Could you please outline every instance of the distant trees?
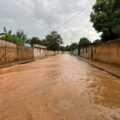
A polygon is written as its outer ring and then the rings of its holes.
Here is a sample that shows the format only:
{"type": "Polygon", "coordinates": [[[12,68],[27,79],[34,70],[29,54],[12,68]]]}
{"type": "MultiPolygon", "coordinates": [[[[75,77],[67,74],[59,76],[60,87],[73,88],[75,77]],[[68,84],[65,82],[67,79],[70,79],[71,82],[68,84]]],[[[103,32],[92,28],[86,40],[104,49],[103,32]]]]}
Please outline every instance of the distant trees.
{"type": "Polygon", "coordinates": [[[93,7],[93,13],[92,11],[90,18],[91,16],[91,21],[93,22],[93,26],[97,31],[98,32],[102,32],[102,33],[101,37],[103,42],[106,41],[113,39],[120,38],[120,0],[96,0],[96,2],[94,6],[93,7]]]}
{"type": "Polygon", "coordinates": [[[65,46],[66,51],[70,51],[70,46],[68,45],[65,46]]]}
{"type": "Polygon", "coordinates": [[[93,44],[97,44],[101,43],[101,40],[97,39],[98,40],[93,41],[93,44]]]}
{"type": "Polygon", "coordinates": [[[70,46],[70,51],[72,52],[77,49],[78,49],[78,44],[76,43],[72,43],[70,46]]]}
{"type": "Polygon", "coordinates": [[[24,40],[24,41],[27,40],[27,36],[24,32],[23,30],[19,30],[16,32],[16,36],[24,40]]]}
{"type": "Polygon", "coordinates": [[[80,49],[86,47],[90,45],[92,43],[87,39],[89,38],[84,37],[82,38],[81,38],[78,44],[78,53],[80,56],[80,49]]]}
{"type": "Polygon", "coordinates": [[[32,39],[30,41],[31,46],[33,46],[35,44],[41,45],[41,40],[37,37],[32,37],[32,39]]]}
{"type": "Polygon", "coordinates": [[[63,44],[63,43],[60,33],[59,35],[56,31],[52,31],[54,32],[51,32],[51,34],[47,35],[45,39],[47,47],[49,50],[53,50],[54,51],[59,50],[61,44],[63,44]]]}
{"type": "Polygon", "coordinates": [[[43,45],[47,46],[48,50],[52,50],[55,51],[61,49],[62,49],[63,51],[64,47],[60,45],[63,43],[60,33],[59,35],[56,31],[52,31],[54,32],[50,32],[52,33],[48,35],[44,38],[46,39],[41,40],[37,37],[33,37],[30,41],[30,43],[33,47],[34,44],[43,45]]]}
{"type": "Polygon", "coordinates": [[[60,46],[59,50],[63,52],[68,51],[68,52],[72,49],[69,47],[72,47],[68,45],[64,46],[62,46],[64,45],[60,46]]]}
{"type": "Polygon", "coordinates": [[[78,44],[78,45],[80,48],[89,46],[91,42],[85,37],[81,38],[78,44]]]}
{"type": "Polygon", "coordinates": [[[86,47],[87,47],[92,43],[85,37],[79,39],[81,40],[77,43],[73,43],[69,46],[67,46],[65,47],[69,50],[67,51],[71,51],[72,53],[76,50],[78,50],[78,54],[80,54],[80,49],[86,47]]]}
{"type": "Polygon", "coordinates": [[[66,51],[66,47],[64,46],[60,46],[59,49],[59,51],[64,52],[66,51]]]}
{"type": "MultiPolygon", "coordinates": [[[[26,40],[22,38],[24,37],[20,37],[16,35],[18,34],[12,34],[12,30],[7,31],[7,30],[4,26],[4,32],[0,34],[0,38],[7,41],[14,43],[19,46],[23,46],[24,44],[24,40],[26,40]]],[[[25,36],[24,31],[22,34],[25,36]]],[[[26,37],[27,39],[27,36],[26,37]]]]}

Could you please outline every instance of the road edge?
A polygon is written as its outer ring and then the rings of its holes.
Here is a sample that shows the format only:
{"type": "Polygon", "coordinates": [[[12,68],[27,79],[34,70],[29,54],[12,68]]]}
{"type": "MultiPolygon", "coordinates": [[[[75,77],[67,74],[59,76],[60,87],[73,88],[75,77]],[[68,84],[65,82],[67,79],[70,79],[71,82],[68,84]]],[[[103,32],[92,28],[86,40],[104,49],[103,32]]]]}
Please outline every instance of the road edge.
{"type": "MultiPolygon", "coordinates": [[[[9,67],[17,65],[29,63],[37,60],[37,59],[32,58],[32,59],[25,60],[10,62],[12,63],[2,64],[0,65],[0,69],[9,67]]],[[[38,59],[39,60],[40,60],[50,57],[55,56],[57,54],[48,56],[38,59]]]]}
{"type": "Polygon", "coordinates": [[[102,67],[98,66],[91,62],[87,59],[88,60],[82,59],[84,58],[77,57],[78,59],[87,63],[97,68],[110,74],[115,77],[119,78],[120,80],[120,75],[114,73],[102,67]]]}
{"type": "Polygon", "coordinates": [[[29,63],[35,61],[35,59],[28,59],[30,60],[25,60],[17,61],[5,64],[1,64],[0,66],[0,69],[9,67],[17,65],[29,63]]]}

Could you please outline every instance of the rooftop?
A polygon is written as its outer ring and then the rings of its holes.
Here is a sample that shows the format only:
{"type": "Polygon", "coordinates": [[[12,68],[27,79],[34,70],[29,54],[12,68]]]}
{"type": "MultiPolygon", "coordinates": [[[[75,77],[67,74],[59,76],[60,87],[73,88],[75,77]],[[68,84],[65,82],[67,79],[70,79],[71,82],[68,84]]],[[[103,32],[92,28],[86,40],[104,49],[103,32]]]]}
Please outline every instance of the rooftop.
{"type": "Polygon", "coordinates": [[[47,47],[45,46],[40,45],[36,44],[33,45],[34,48],[38,48],[47,49],[47,47]]]}

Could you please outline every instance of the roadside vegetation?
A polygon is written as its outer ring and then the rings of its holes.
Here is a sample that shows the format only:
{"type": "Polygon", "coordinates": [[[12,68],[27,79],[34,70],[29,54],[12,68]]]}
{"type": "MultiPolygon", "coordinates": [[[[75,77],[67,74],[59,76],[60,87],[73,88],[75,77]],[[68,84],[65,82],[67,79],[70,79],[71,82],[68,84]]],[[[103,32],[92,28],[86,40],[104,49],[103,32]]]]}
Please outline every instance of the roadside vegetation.
{"type": "Polygon", "coordinates": [[[50,34],[45,37],[46,38],[41,40],[37,37],[33,37],[29,42],[31,45],[32,46],[35,44],[42,45],[46,46],[48,50],[51,50],[55,52],[56,51],[61,50],[59,49],[63,50],[61,46],[63,43],[63,41],[61,35],[56,32],[58,31],[52,31],[50,34]]]}
{"type": "Polygon", "coordinates": [[[90,16],[90,20],[93,24],[93,26],[98,33],[101,33],[100,39],[94,40],[93,43],[92,43],[85,37],[79,39],[81,40],[77,43],[72,43],[70,46],[70,48],[73,48],[69,51],[73,51],[77,49],[78,49],[78,53],[82,47],[83,48],[84,48],[92,44],[98,44],[102,43],[100,42],[105,42],[118,39],[120,38],[120,0],[96,0],[96,2],[93,6],[93,11],[92,11],[90,16]]]}
{"type": "Polygon", "coordinates": [[[105,42],[110,40],[114,40],[115,39],[120,38],[120,0],[96,0],[96,2],[94,6],[93,7],[93,12],[92,12],[90,17],[91,19],[92,24],[93,22],[93,27],[95,28],[97,32],[102,33],[101,36],[101,41],[105,42]]]}
{"type": "Polygon", "coordinates": [[[25,31],[19,30],[14,34],[12,34],[12,30],[7,30],[5,26],[4,28],[4,32],[2,33],[0,33],[0,39],[3,40],[14,43],[19,46],[24,46],[24,44],[29,44],[33,47],[34,44],[43,45],[47,47],[49,51],[50,50],[55,51],[60,50],[64,51],[65,50],[63,46],[60,46],[64,43],[63,42],[61,35],[59,34],[55,31],[51,32],[50,34],[45,37],[45,39],[42,39],[42,40],[37,37],[33,37],[30,39],[28,39],[26,34],[23,32],[25,31]]]}
{"type": "Polygon", "coordinates": [[[34,45],[32,44],[37,44],[47,46],[48,50],[57,51],[57,50],[66,51],[73,51],[77,49],[80,51],[80,49],[88,46],[92,44],[98,44],[102,42],[105,42],[110,40],[114,40],[120,38],[120,0],[96,0],[96,2],[93,6],[93,11],[91,12],[90,19],[93,24],[93,26],[98,33],[102,33],[101,34],[99,41],[98,39],[92,42],[94,43],[91,43],[89,39],[85,37],[81,38],[80,39],[78,43],[71,43],[71,45],[63,46],[63,41],[61,36],[57,31],[53,31],[43,39],[39,39],[38,37],[34,37],[30,39],[28,39],[26,34],[21,30],[19,30],[14,34],[12,34],[12,30],[7,30],[4,26],[4,32],[0,34],[0,39],[8,41],[14,43],[19,46],[24,46],[26,43],[31,45],[32,46],[34,45]]]}
{"type": "Polygon", "coordinates": [[[19,46],[23,46],[25,41],[27,37],[27,36],[24,32],[19,30],[19,31],[16,32],[16,34],[12,34],[12,30],[7,30],[4,26],[4,32],[0,34],[0,39],[3,40],[14,43],[19,46]]]}

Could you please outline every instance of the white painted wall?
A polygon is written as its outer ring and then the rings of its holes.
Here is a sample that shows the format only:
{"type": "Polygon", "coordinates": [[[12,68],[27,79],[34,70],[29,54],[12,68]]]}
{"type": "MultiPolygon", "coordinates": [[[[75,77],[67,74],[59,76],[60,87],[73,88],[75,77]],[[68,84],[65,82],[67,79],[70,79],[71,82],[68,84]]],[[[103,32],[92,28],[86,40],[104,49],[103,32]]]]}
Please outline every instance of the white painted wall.
{"type": "Polygon", "coordinates": [[[46,49],[40,48],[34,48],[34,58],[37,59],[44,58],[46,55],[46,49]]]}

